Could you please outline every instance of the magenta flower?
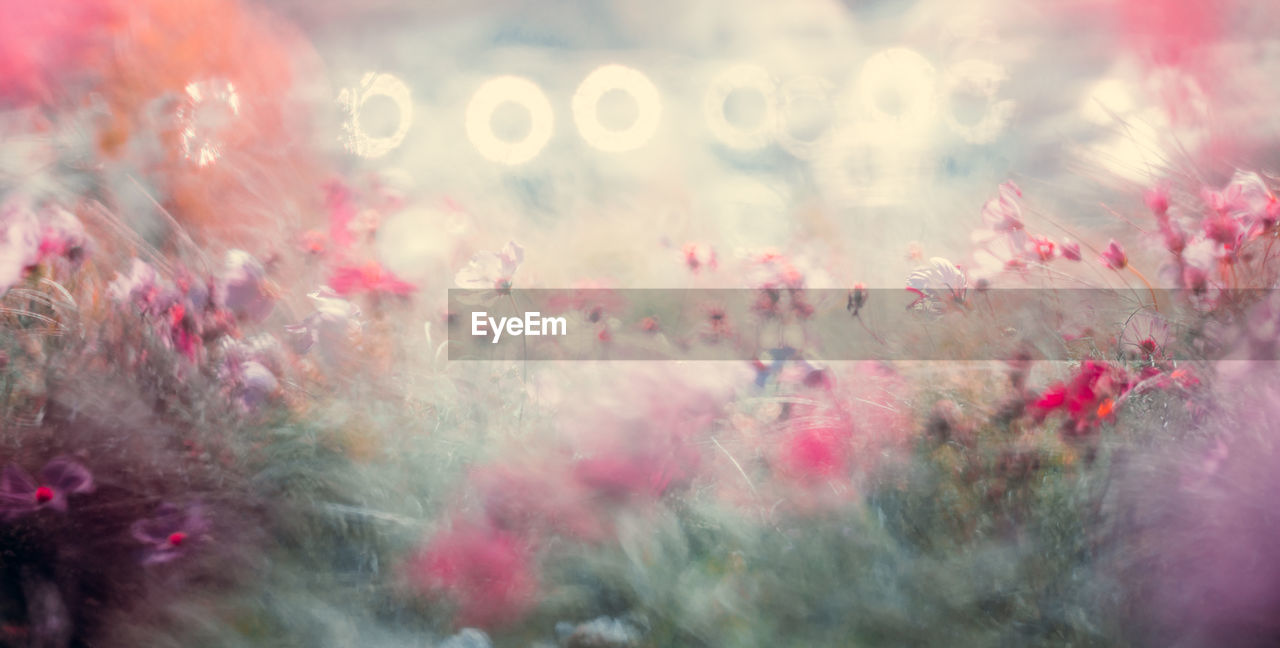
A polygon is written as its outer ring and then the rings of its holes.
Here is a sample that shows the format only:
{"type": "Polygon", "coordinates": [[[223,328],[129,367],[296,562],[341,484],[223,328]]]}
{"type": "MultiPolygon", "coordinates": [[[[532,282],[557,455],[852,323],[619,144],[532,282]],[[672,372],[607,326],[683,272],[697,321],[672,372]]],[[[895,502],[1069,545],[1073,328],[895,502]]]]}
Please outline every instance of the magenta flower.
{"type": "Polygon", "coordinates": [[[1073,241],[1069,239],[1063,239],[1061,246],[1061,254],[1063,258],[1073,261],[1080,261],[1083,259],[1079,243],[1073,241]]]}
{"type": "Polygon", "coordinates": [[[152,517],[140,520],[134,523],[131,530],[133,537],[145,546],[143,560],[143,564],[156,564],[168,562],[180,557],[197,541],[209,531],[209,524],[203,513],[202,508],[197,505],[184,508],[171,504],[162,504],[152,517]]]}
{"type": "Polygon", "coordinates": [[[376,261],[371,261],[363,265],[343,265],[336,267],[330,277],[328,284],[338,294],[344,296],[359,293],[387,294],[401,296],[410,295],[417,287],[398,278],[376,261]]]}
{"type": "Polygon", "coordinates": [[[1128,266],[1128,260],[1125,251],[1114,239],[1109,242],[1108,248],[1101,254],[1101,261],[1110,268],[1116,270],[1122,270],[1128,266]]]}
{"type": "Polygon", "coordinates": [[[47,508],[62,512],[66,511],[68,496],[92,492],[94,486],[91,472],[82,465],[69,459],[60,457],[52,460],[41,470],[39,481],[35,480],[19,466],[9,464],[0,477],[0,518],[9,519],[47,508]]]}

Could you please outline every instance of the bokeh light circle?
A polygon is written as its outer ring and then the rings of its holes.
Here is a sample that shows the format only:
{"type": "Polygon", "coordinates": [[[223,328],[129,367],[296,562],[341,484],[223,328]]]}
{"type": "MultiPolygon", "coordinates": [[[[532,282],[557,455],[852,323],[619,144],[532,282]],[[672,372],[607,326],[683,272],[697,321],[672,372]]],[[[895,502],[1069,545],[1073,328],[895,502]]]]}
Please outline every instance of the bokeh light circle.
{"type": "Polygon", "coordinates": [[[365,158],[378,158],[386,155],[400,146],[411,129],[413,118],[413,106],[410,88],[399,78],[389,73],[365,73],[357,89],[343,89],[337,100],[347,114],[347,119],[344,125],[344,142],[348,151],[365,158]],[[395,129],[389,136],[373,137],[366,132],[361,124],[361,113],[365,105],[371,98],[380,96],[389,99],[396,106],[398,117],[395,129]]]}
{"type": "Polygon", "coordinates": [[[880,127],[892,128],[901,133],[921,133],[932,125],[937,113],[936,71],[928,59],[915,51],[903,48],[891,48],[872,55],[864,64],[860,72],[855,88],[857,103],[866,119],[880,127]],[[899,105],[891,111],[882,105],[886,96],[896,99],[899,105]]]}
{"type": "Polygon", "coordinates": [[[579,86],[573,97],[571,106],[575,122],[582,137],[593,147],[606,152],[625,152],[641,148],[654,136],[660,123],[662,108],[658,89],[645,75],[637,70],[617,64],[610,64],[598,68],[590,73],[579,86]],[[625,129],[608,129],[599,120],[598,105],[601,98],[607,93],[614,90],[621,91],[631,96],[636,103],[637,115],[634,122],[625,129]]]}
{"type": "Polygon", "coordinates": [[[465,128],[468,138],[480,154],[488,160],[508,165],[517,165],[525,163],[536,157],[550,140],[554,129],[554,114],[550,103],[545,94],[537,84],[525,78],[513,76],[501,76],[485,82],[472,97],[466,109],[465,128]],[[491,120],[495,111],[505,103],[513,103],[526,109],[529,114],[530,128],[522,139],[514,141],[503,140],[494,133],[491,120]]]}
{"type": "Polygon", "coordinates": [[[1013,112],[1015,104],[1009,100],[997,100],[998,89],[1009,78],[1004,68],[992,62],[978,59],[968,59],[949,67],[944,77],[940,94],[945,105],[942,118],[954,132],[969,143],[984,144],[993,141],[1005,127],[1013,112]],[[961,124],[955,114],[955,99],[962,91],[984,98],[987,102],[987,108],[981,119],[971,124],[961,124]]]}
{"type": "Polygon", "coordinates": [[[776,85],[768,72],[759,66],[741,65],[729,69],[714,79],[705,95],[703,109],[710,130],[715,138],[728,147],[739,150],[756,150],[769,145],[774,140],[777,121],[777,106],[776,85]],[[754,127],[746,128],[729,123],[726,113],[726,103],[732,93],[739,90],[751,91],[760,95],[764,106],[764,115],[754,127]]]}
{"type": "Polygon", "coordinates": [[[820,77],[806,75],[787,81],[778,90],[778,98],[776,139],[781,147],[797,158],[807,160],[812,159],[826,134],[830,132],[835,119],[835,111],[831,100],[834,84],[828,80],[820,77]],[[817,106],[820,111],[828,113],[828,124],[812,137],[797,137],[795,131],[798,111],[807,108],[812,111],[812,106],[817,106]]]}

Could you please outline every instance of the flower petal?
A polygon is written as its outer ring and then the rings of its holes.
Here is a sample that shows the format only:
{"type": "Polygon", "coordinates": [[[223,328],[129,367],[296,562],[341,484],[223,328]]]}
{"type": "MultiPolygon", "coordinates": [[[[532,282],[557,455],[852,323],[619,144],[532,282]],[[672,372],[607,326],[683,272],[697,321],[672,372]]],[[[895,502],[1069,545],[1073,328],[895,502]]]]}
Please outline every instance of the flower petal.
{"type": "Polygon", "coordinates": [[[41,473],[42,481],[63,495],[93,492],[94,486],[91,472],[81,464],[67,458],[60,457],[52,460],[45,466],[41,473]]]}

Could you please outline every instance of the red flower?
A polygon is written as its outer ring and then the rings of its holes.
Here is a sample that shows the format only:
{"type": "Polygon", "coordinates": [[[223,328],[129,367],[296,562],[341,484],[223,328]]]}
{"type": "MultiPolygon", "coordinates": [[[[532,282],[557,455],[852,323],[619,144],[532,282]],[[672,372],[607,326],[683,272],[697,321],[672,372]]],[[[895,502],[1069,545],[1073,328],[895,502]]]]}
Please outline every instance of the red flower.
{"type": "Polygon", "coordinates": [[[1116,406],[1117,399],[1121,398],[1132,385],[1131,379],[1123,369],[1099,361],[1085,361],[1070,381],[1055,384],[1044,391],[1034,404],[1037,419],[1042,420],[1052,413],[1059,412],[1066,414],[1069,422],[1068,432],[1072,434],[1083,434],[1089,432],[1100,422],[1110,417],[1116,406]]]}

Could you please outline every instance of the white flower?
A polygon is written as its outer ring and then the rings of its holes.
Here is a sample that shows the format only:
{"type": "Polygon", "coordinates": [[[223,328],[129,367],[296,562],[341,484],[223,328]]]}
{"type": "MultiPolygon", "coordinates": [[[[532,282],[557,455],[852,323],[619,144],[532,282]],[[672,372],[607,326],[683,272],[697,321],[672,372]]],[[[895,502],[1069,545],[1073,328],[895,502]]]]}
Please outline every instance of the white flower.
{"type": "Polygon", "coordinates": [[[513,276],[523,260],[523,248],[513,241],[508,243],[501,252],[482,252],[473,256],[466,267],[459,271],[454,279],[460,288],[506,291],[510,289],[513,276]]]}
{"type": "Polygon", "coordinates": [[[934,257],[929,260],[929,264],[913,271],[907,281],[907,289],[919,295],[921,301],[926,299],[957,302],[963,302],[967,288],[967,279],[965,274],[949,260],[939,257],[934,257]]]}

